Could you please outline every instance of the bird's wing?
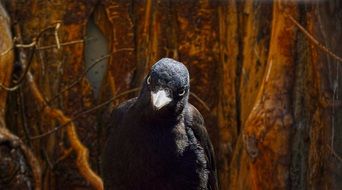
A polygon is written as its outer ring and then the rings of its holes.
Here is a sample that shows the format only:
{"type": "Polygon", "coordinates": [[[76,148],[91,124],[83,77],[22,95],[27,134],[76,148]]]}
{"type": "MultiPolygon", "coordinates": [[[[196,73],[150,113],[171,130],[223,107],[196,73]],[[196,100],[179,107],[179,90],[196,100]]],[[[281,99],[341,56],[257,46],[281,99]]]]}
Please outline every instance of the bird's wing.
{"type": "Polygon", "coordinates": [[[111,117],[110,121],[112,122],[110,124],[115,126],[116,125],[121,121],[122,117],[135,102],[136,102],[137,98],[137,97],[130,99],[124,102],[123,102],[112,111],[111,117]]]}
{"type": "Polygon", "coordinates": [[[112,150],[111,146],[112,142],[118,140],[114,138],[110,138],[113,134],[117,134],[117,130],[119,130],[123,117],[127,112],[134,104],[136,102],[136,98],[132,98],[122,103],[113,110],[109,119],[106,124],[105,139],[105,144],[104,142],[105,147],[102,154],[102,159],[101,157],[102,163],[101,170],[102,170],[105,189],[114,189],[113,184],[115,183],[113,182],[111,174],[110,169],[112,166],[112,154],[116,154],[112,150]]]}
{"type": "Polygon", "coordinates": [[[125,114],[134,103],[135,103],[137,99],[136,97],[131,99],[130,99],[124,102],[123,102],[112,111],[110,118],[107,124],[107,128],[109,128],[109,130],[107,134],[110,134],[113,129],[114,128],[120,125],[120,123],[122,119],[125,114]]]}
{"type": "Polygon", "coordinates": [[[190,119],[190,123],[189,125],[193,131],[195,136],[199,142],[200,144],[204,149],[206,156],[206,160],[208,164],[208,169],[210,173],[209,172],[208,189],[211,190],[218,190],[218,186],[217,173],[215,157],[213,146],[211,142],[207,131],[204,125],[204,120],[201,114],[194,106],[189,103],[188,110],[188,114],[186,115],[190,116],[189,121],[190,119]]]}

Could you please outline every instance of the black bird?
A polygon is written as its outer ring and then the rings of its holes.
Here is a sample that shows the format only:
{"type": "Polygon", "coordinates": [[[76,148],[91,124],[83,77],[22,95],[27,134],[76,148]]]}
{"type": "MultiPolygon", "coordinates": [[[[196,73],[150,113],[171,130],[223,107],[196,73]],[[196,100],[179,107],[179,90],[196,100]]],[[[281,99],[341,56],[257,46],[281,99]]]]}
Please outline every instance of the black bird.
{"type": "Polygon", "coordinates": [[[169,58],[163,58],[153,65],[151,70],[145,79],[139,96],[122,103],[112,114],[110,123],[112,128],[102,156],[103,163],[102,167],[105,189],[110,190],[218,190],[216,169],[213,148],[204,124],[203,118],[197,109],[188,102],[190,85],[189,84],[189,74],[187,68],[181,63],[169,58]]]}

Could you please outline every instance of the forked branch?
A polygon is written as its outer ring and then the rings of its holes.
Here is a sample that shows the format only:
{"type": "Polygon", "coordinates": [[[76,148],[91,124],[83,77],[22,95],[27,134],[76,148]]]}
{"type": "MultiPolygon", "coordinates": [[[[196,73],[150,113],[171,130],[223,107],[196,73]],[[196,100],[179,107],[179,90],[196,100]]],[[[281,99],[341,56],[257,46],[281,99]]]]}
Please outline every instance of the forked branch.
{"type": "Polygon", "coordinates": [[[291,15],[285,14],[285,17],[289,18],[293,24],[297,26],[302,33],[315,45],[321,50],[324,52],[325,52],[335,59],[341,63],[342,63],[342,58],[337,55],[334,53],[321,43],[311,34],[297,21],[291,15]]]}
{"type": "MultiPolygon", "coordinates": [[[[32,93],[34,98],[37,102],[39,106],[43,107],[43,113],[52,119],[56,119],[62,125],[68,122],[66,130],[68,138],[70,142],[71,148],[76,152],[77,158],[76,164],[80,173],[95,189],[99,190],[103,190],[103,183],[101,179],[90,167],[89,162],[88,164],[89,154],[88,149],[83,145],[78,137],[75,124],[59,109],[50,107],[46,102],[35,81],[33,76],[29,70],[27,61],[25,58],[26,53],[21,48],[19,51],[19,60],[23,69],[26,69],[27,74],[25,74],[28,86],[32,93]]],[[[16,28],[16,32],[18,37],[18,41],[21,42],[21,35],[20,37],[21,32],[19,28],[16,28]]],[[[60,26],[57,24],[56,29],[60,26]]]]}
{"type": "Polygon", "coordinates": [[[97,190],[103,190],[103,183],[100,177],[96,173],[92,171],[88,162],[89,157],[89,153],[87,148],[82,144],[77,134],[75,125],[70,118],[65,115],[61,110],[48,106],[44,100],[42,95],[33,79],[32,75],[29,70],[27,77],[29,77],[28,84],[33,95],[36,100],[40,106],[44,107],[43,110],[43,114],[45,114],[49,117],[58,121],[62,125],[67,125],[66,131],[72,148],[77,154],[77,159],[76,163],[81,175],[97,190]]]}

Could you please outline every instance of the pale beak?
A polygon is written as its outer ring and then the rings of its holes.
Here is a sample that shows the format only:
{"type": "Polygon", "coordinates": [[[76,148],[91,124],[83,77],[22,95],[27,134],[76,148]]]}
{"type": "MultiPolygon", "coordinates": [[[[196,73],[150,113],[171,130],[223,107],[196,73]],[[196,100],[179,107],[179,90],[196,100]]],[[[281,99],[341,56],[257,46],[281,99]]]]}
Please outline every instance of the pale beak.
{"type": "Polygon", "coordinates": [[[157,110],[161,109],[161,108],[170,103],[172,99],[168,97],[168,96],[165,90],[158,90],[160,91],[155,92],[157,93],[151,92],[151,97],[153,105],[157,110]]]}

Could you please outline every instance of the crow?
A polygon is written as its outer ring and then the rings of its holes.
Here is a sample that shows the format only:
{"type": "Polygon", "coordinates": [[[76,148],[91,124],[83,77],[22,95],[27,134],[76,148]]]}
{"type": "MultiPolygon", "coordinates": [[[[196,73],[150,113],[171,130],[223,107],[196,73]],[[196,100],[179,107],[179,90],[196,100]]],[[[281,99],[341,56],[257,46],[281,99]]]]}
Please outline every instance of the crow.
{"type": "Polygon", "coordinates": [[[110,120],[111,131],[102,154],[102,170],[105,189],[110,190],[218,190],[217,175],[213,147],[205,127],[203,118],[199,111],[192,105],[188,102],[190,86],[189,82],[189,73],[185,65],[175,60],[168,58],[163,58],[152,66],[151,70],[145,78],[139,96],[122,103],[113,111],[110,120]]]}

